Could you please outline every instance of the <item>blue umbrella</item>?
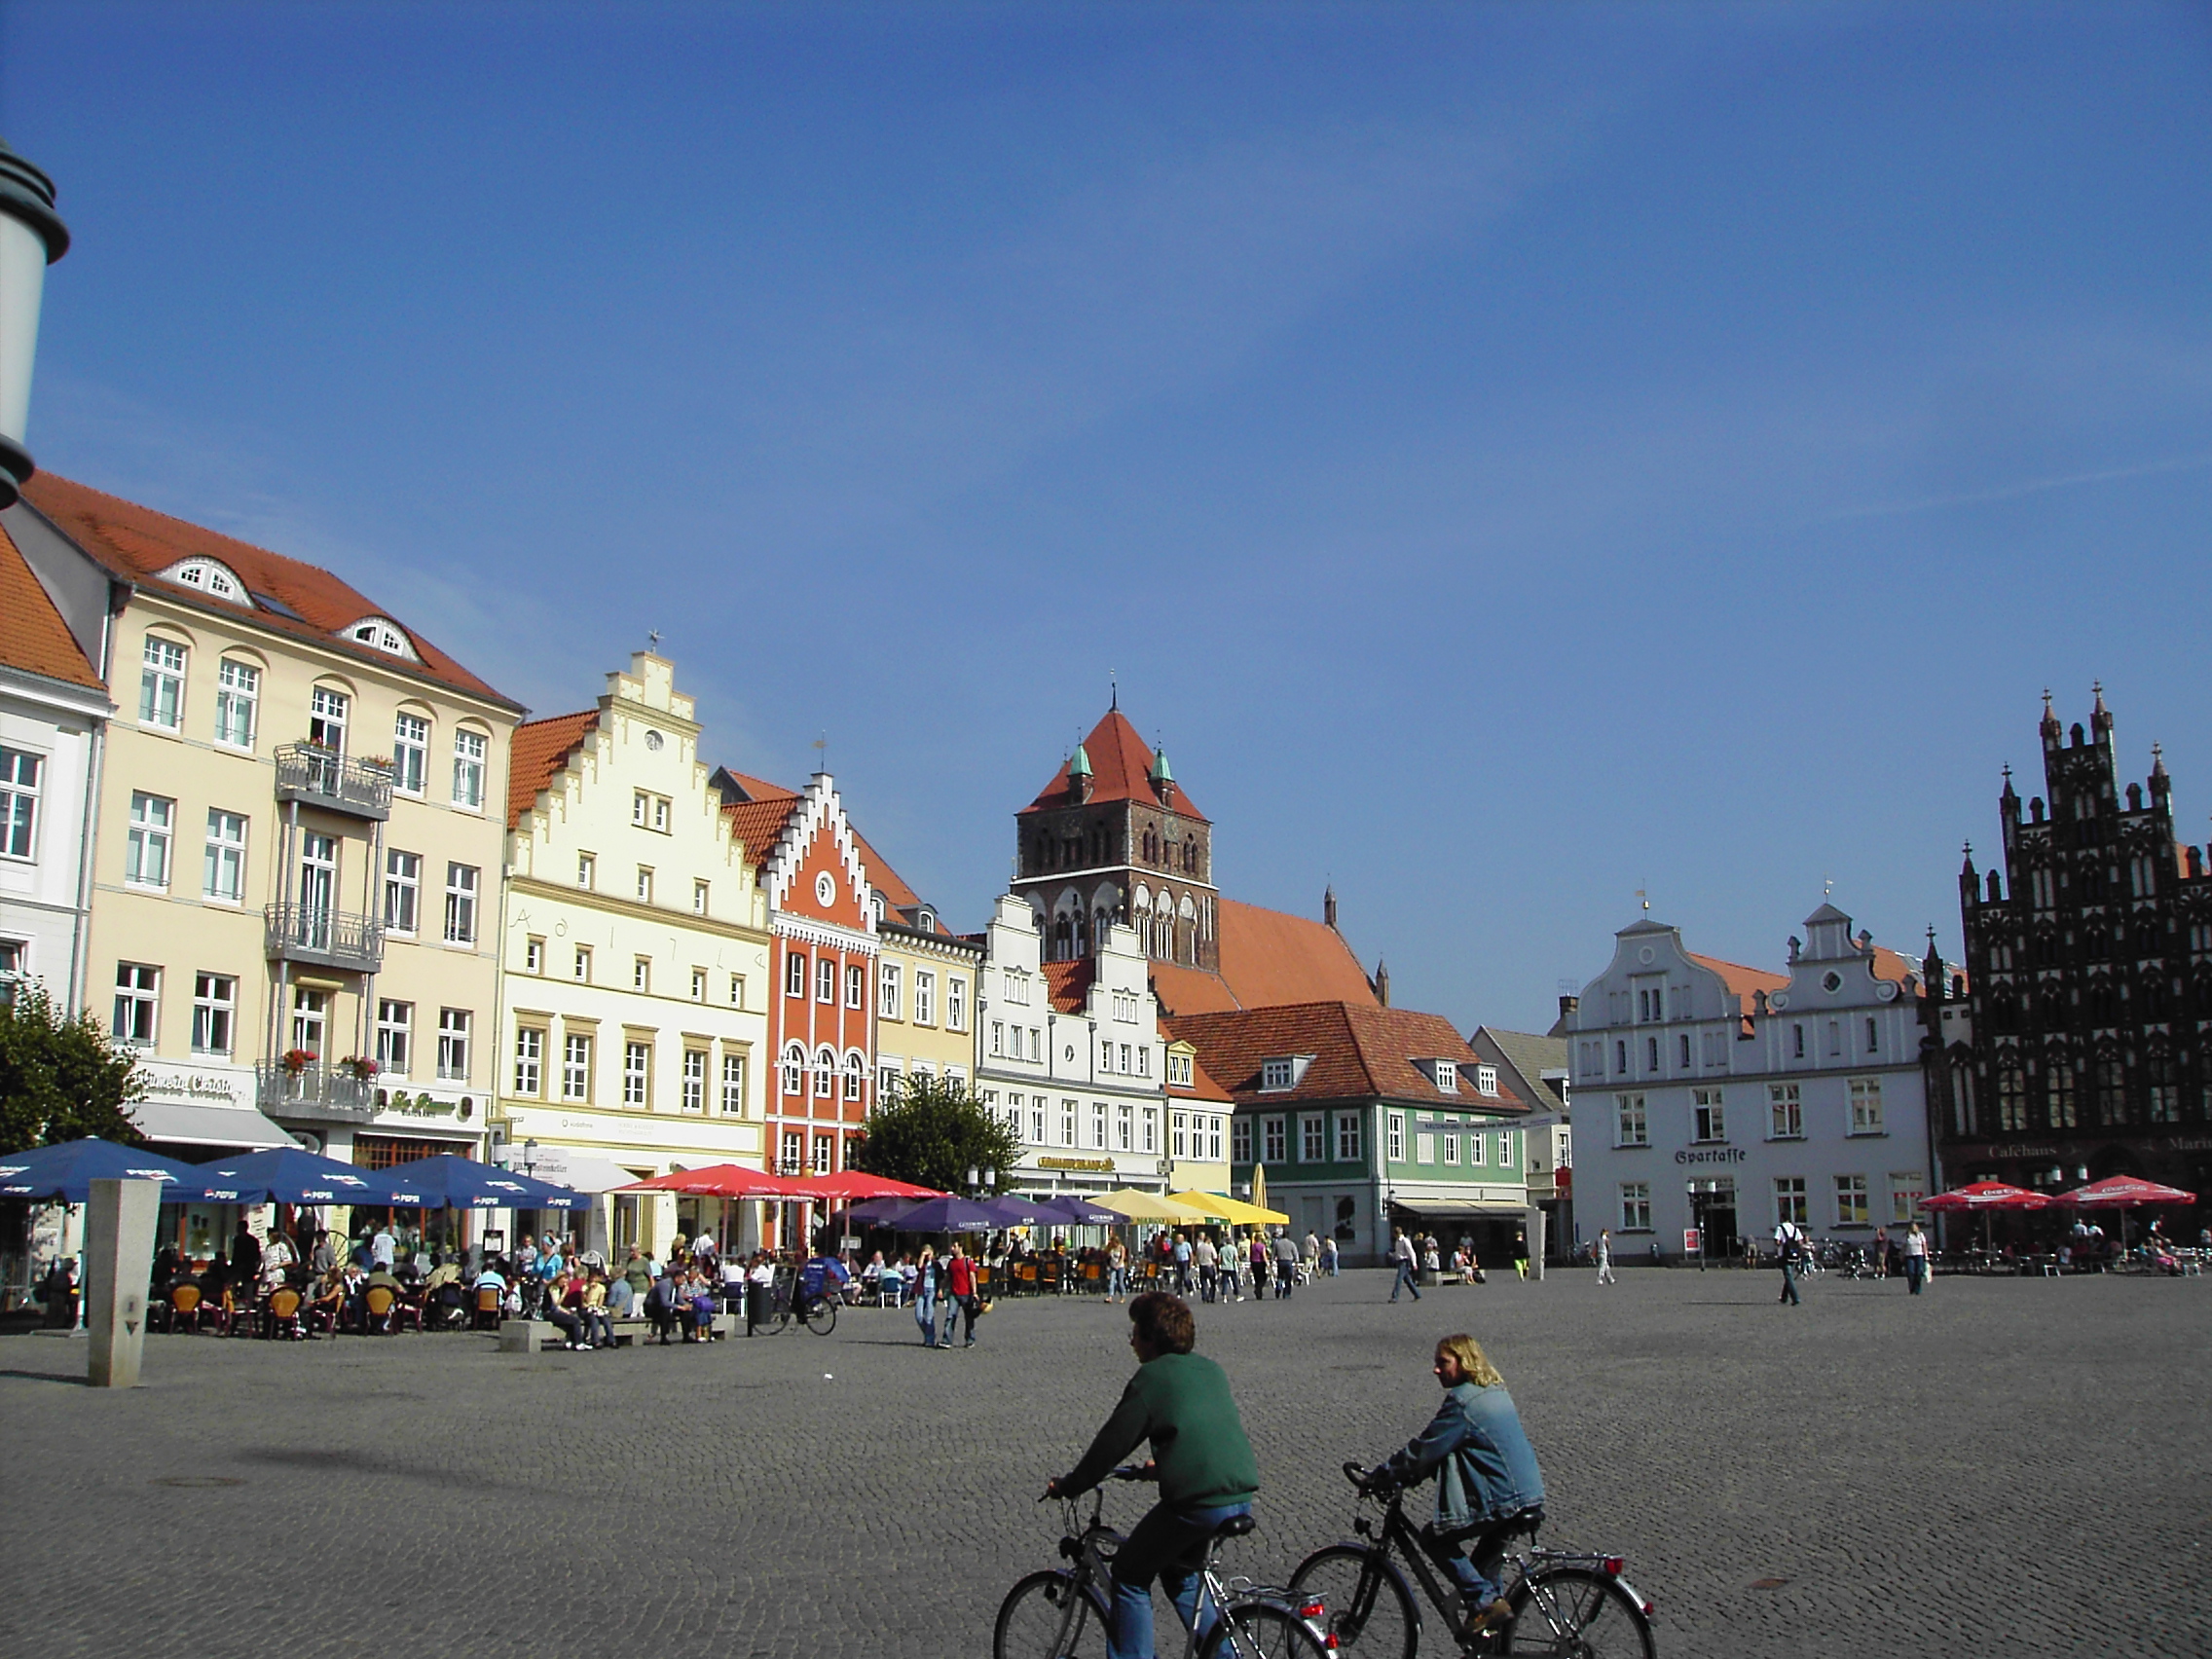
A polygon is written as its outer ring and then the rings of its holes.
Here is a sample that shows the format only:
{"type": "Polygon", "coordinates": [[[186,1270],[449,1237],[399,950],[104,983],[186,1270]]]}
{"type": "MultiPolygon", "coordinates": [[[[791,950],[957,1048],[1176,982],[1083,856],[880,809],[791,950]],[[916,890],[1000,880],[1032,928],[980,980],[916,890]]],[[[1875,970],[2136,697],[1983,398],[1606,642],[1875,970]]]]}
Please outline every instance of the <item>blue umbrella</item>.
{"type": "Polygon", "coordinates": [[[966,1233],[994,1231],[1008,1224],[983,1203],[954,1197],[946,1197],[920,1201],[902,1213],[891,1224],[897,1231],[922,1233],[966,1233]]]}
{"type": "Polygon", "coordinates": [[[915,1207],[919,1200],[908,1198],[888,1197],[853,1204],[847,1212],[852,1219],[881,1226],[894,1226],[904,1212],[915,1207]]]}
{"type": "Polygon", "coordinates": [[[1072,1225],[1118,1226],[1126,1225],[1126,1217],[1075,1195],[1063,1195],[1040,1202],[1038,1206],[1041,1219],[1048,1211],[1053,1219],[1072,1225]]]}
{"type": "Polygon", "coordinates": [[[80,1140],[34,1149],[0,1160],[0,1197],[83,1203],[89,1200],[91,1182],[98,1178],[148,1179],[177,1186],[173,1198],[165,1192],[164,1202],[197,1198],[197,1172],[192,1166],[138,1149],[92,1137],[80,1140]]]}
{"type": "Polygon", "coordinates": [[[240,1204],[277,1202],[298,1205],[387,1203],[388,1184],[383,1175],[293,1147],[272,1149],[194,1168],[191,1178],[200,1189],[189,1196],[203,1201],[240,1204]]]}
{"type": "Polygon", "coordinates": [[[1044,1200],[1009,1195],[981,1200],[981,1206],[997,1217],[997,1225],[1004,1227],[1066,1224],[1067,1218],[1056,1206],[1044,1200]]]}
{"type": "Polygon", "coordinates": [[[357,1201],[418,1208],[586,1210],[593,1205],[592,1196],[451,1155],[439,1155],[393,1166],[375,1175],[379,1191],[357,1201]]]}

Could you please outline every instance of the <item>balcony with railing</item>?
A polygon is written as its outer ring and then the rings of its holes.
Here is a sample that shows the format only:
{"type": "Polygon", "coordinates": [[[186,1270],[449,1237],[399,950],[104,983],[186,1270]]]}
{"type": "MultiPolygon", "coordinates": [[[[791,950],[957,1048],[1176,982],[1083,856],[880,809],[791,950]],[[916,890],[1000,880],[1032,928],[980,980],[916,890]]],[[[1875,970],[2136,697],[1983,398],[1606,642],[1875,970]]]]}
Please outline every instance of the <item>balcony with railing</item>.
{"type": "Polygon", "coordinates": [[[385,930],[377,917],[308,905],[278,903],[266,906],[265,952],[270,960],[287,960],[357,974],[373,974],[380,970],[385,930]]]}
{"type": "Polygon", "coordinates": [[[377,1110],[373,1079],[362,1079],[341,1062],[308,1061],[294,1070],[279,1059],[257,1064],[257,1104],[264,1113],[282,1118],[363,1124],[373,1118],[377,1110]]]}
{"type": "Polygon", "coordinates": [[[339,752],[309,743],[280,746],[275,752],[276,799],[280,803],[294,801],[369,820],[388,820],[393,783],[388,767],[346,758],[339,752]]]}

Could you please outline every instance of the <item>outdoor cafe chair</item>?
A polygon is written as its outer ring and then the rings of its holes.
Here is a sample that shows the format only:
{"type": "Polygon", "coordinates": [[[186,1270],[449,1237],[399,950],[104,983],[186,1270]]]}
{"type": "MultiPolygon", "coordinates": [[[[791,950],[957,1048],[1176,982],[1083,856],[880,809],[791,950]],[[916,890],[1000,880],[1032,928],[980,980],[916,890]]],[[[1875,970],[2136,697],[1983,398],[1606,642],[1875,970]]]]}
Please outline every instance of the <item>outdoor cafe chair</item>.
{"type": "Polygon", "coordinates": [[[424,1296],[421,1289],[397,1296],[389,1314],[388,1329],[394,1332],[403,1324],[411,1321],[419,1335],[424,1329],[424,1296]]]}
{"type": "Polygon", "coordinates": [[[301,1292],[285,1284],[271,1292],[262,1309],[263,1334],[268,1337],[305,1338],[306,1334],[301,1315],[303,1300],[301,1292]]]}
{"type": "Polygon", "coordinates": [[[499,1291],[488,1285],[476,1289],[472,1329],[498,1331],[501,1315],[499,1291]]]}
{"type": "Polygon", "coordinates": [[[1038,1289],[1039,1271],[1035,1261],[1024,1260],[1015,1269],[1017,1288],[1027,1293],[1036,1293],[1038,1289]]]}
{"type": "Polygon", "coordinates": [[[391,1334],[393,1310],[398,1304],[397,1295],[386,1285],[376,1285],[368,1288],[362,1299],[364,1333],[391,1334]]]}
{"type": "Polygon", "coordinates": [[[1103,1271],[1097,1263],[1085,1263],[1081,1270],[1084,1290],[1088,1292],[1097,1292],[1103,1288],[1103,1271]]]}
{"type": "Polygon", "coordinates": [[[896,1309],[902,1305],[905,1281],[897,1273],[886,1272],[878,1276],[876,1283],[878,1306],[896,1309]]]}
{"type": "Polygon", "coordinates": [[[181,1321],[189,1320],[195,1330],[199,1330],[203,1309],[203,1296],[199,1286],[186,1280],[172,1287],[169,1296],[169,1314],[166,1322],[169,1330],[174,1331],[181,1321]]]}

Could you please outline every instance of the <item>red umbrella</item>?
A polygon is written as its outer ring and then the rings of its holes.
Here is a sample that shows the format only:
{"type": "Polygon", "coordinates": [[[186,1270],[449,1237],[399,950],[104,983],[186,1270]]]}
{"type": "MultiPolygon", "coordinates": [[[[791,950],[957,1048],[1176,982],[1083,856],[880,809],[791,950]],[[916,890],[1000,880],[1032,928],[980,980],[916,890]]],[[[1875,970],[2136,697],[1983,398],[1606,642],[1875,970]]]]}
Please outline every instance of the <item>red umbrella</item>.
{"type": "Polygon", "coordinates": [[[834,1199],[857,1200],[886,1198],[931,1198],[947,1196],[938,1190],[878,1175],[850,1170],[839,1173],[802,1178],[797,1184],[802,1190],[800,1195],[834,1199]]]}
{"type": "Polygon", "coordinates": [[[717,1198],[784,1199],[806,1198],[811,1190],[805,1182],[730,1162],[692,1169],[682,1169],[632,1184],[616,1191],[659,1191],[717,1198]]]}
{"type": "Polygon", "coordinates": [[[2113,1176],[2059,1196],[2057,1201],[2081,1208],[2114,1208],[2122,1209],[2152,1205],[2194,1204],[2197,1195],[2132,1176],[2113,1176]]]}
{"type": "Polygon", "coordinates": [[[1935,1211],[1982,1211],[2000,1209],[2037,1210],[2046,1207],[2054,1200],[2046,1196],[2001,1182],[1984,1181],[1923,1198],[1921,1207],[1935,1211]]]}

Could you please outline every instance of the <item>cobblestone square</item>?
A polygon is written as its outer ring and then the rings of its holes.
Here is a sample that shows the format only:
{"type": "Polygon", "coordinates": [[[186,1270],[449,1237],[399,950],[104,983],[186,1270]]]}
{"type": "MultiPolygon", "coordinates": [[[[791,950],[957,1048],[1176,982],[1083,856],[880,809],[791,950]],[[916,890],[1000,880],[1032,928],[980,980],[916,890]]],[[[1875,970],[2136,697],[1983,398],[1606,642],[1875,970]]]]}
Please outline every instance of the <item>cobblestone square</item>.
{"type": "MultiPolygon", "coordinates": [[[[0,1532],[14,1591],[5,1652],[45,1655],[387,1653],[957,1656],[982,1655],[1004,1588],[1052,1554],[1054,1510],[1033,1501],[1108,1413],[1130,1365],[1121,1309],[1050,1300],[1000,1306],[972,1351],[925,1352],[906,1312],[849,1309],[833,1334],[601,1353],[502,1355],[481,1335],[276,1345],[187,1336],[150,1338],[142,1388],[113,1396],[82,1388],[83,1342],[24,1336],[0,1345],[8,1474],[0,1532]]],[[[1199,1309],[1199,1346],[1229,1368],[1262,1463],[1261,1529],[1236,1569],[1278,1576],[1309,1547],[1346,1533],[1352,1507],[1337,1464],[1384,1453],[1423,1422],[1435,1396],[1425,1358],[1439,1334],[1471,1329],[1508,1378],[1552,1493],[1547,1541],[1625,1552],[1635,1583],[1657,1601],[1660,1652],[1672,1656],[2027,1652],[2199,1656],[2212,1651],[2203,1536],[2212,1474],[2201,1382],[2212,1340],[2212,1282],[2126,1278],[1944,1280],[1918,1301],[1898,1284],[1814,1279],[1801,1309],[1777,1308],[1774,1273],[1643,1270],[1601,1290],[1587,1272],[1438,1291],[1393,1308],[1382,1273],[1352,1272],[1281,1303],[1199,1309]]]]}

